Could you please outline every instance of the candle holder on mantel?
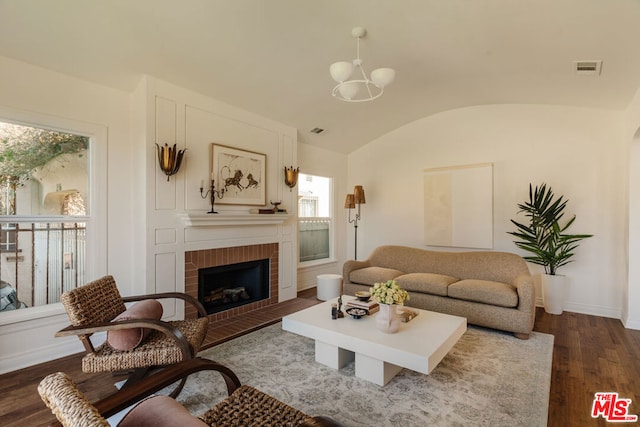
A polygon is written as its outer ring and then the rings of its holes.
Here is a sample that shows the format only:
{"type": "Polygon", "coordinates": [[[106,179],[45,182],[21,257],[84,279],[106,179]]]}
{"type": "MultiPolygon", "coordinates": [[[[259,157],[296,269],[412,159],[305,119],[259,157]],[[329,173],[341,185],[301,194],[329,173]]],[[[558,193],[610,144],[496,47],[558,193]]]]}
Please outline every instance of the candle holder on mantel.
{"type": "Polygon", "coordinates": [[[211,210],[206,213],[211,214],[215,214],[219,213],[214,210],[215,200],[216,196],[220,199],[222,199],[225,193],[225,189],[215,190],[215,180],[212,179],[209,190],[205,193],[201,183],[200,192],[201,198],[206,199],[204,198],[210,197],[211,210]]]}

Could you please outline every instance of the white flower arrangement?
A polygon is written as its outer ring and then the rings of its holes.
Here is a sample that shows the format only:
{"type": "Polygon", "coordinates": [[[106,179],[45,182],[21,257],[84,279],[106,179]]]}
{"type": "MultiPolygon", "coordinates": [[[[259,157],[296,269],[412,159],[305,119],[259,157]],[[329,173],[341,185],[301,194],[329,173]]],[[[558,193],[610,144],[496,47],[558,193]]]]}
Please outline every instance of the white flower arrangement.
{"type": "Polygon", "coordinates": [[[374,286],[370,288],[370,293],[372,298],[379,303],[393,305],[391,304],[403,305],[404,300],[409,300],[409,295],[407,291],[400,288],[400,287],[395,280],[390,280],[384,283],[374,283],[374,286]]]}

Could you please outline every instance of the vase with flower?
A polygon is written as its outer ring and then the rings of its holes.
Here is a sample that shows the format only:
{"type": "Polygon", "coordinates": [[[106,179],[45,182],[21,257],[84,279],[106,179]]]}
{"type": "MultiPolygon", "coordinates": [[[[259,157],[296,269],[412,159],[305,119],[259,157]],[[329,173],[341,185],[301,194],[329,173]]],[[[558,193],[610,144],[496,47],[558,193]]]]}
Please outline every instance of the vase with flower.
{"type": "Polygon", "coordinates": [[[376,317],[376,328],[386,333],[396,333],[400,326],[400,319],[397,314],[397,306],[404,304],[404,301],[409,299],[409,295],[407,291],[402,289],[394,279],[383,283],[375,283],[370,289],[371,298],[380,304],[380,309],[376,317]]]}

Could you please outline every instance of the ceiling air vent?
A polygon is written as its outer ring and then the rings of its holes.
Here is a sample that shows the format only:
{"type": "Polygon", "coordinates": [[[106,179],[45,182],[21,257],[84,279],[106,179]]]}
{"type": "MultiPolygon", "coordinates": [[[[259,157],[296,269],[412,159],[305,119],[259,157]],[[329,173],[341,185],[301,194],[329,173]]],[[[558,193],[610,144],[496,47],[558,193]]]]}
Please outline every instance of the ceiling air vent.
{"type": "Polygon", "coordinates": [[[601,74],[602,61],[574,61],[575,71],[577,75],[586,75],[597,76],[601,74]]]}
{"type": "Polygon", "coordinates": [[[311,128],[310,132],[316,134],[318,134],[324,131],[324,129],[316,127],[312,129],[311,128]]]}

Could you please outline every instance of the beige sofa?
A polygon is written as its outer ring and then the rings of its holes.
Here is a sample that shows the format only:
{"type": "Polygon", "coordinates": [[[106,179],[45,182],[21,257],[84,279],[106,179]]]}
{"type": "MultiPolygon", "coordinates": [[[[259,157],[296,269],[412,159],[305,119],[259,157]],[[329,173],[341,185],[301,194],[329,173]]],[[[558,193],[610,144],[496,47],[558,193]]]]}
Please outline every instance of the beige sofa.
{"type": "Polygon", "coordinates": [[[404,303],[408,306],[465,317],[468,323],[511,332],[518,338],[527,339],[533,328],[535,317],[535,295],[532,277],[523,258],[512,253],[483,251],[475,252],[441,252],[401,246],[380,246],[373,251],[366,261],[346,261],[343,267],[344,293],[350,295],[361,290],[367,290],[375,283],[395,279],[400,286],[409,292],[410,299],[404,303]]]}

